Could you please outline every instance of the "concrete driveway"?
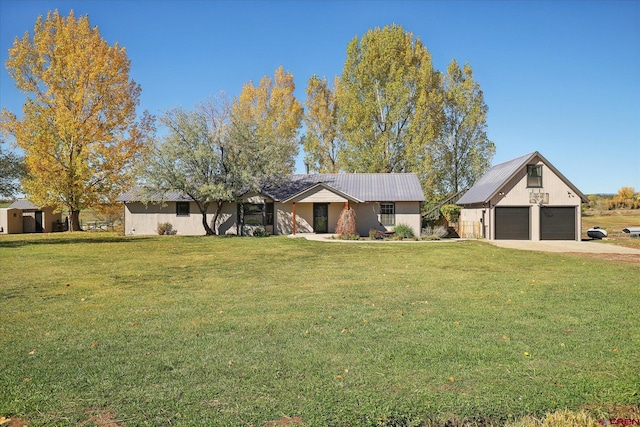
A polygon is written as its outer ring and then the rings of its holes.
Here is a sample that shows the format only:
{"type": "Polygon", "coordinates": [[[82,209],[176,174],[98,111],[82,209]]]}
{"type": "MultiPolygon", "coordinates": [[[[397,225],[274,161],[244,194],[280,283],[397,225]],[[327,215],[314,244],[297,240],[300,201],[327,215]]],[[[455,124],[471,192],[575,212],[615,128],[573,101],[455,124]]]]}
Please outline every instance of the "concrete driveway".
{"type": "Polygon", "coordinates": [[[495,240],[489,242],[499,247],[515,249],[538,251],[567,253],[570,252],[577,253],[600,254],[619,254],[638,255],[640,258],[640,249],[629,248],[601,242],[591,241],[537,241],[515,240],[495,240]]]}

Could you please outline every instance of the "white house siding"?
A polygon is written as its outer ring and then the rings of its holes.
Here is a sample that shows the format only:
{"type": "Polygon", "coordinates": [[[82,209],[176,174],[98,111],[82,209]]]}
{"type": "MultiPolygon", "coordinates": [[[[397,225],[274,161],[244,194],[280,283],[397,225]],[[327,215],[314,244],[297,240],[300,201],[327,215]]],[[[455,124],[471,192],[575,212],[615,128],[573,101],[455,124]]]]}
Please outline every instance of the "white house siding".
{"type": "MultiPolygon", "coordinates": [[[[202,222],[202,216],[195,202],[190,202],[189,215],[176,215],[176,202],[168,202],[164,205],[150,204],[146,206],[142,203],[130,202],[124,205],[125,229],[125,235],[152,235],[157,234],[158,225],[164,223],[170,223],[178,235],[204,235],[205,231],[202,222]]],[[[235,219],[237,207],[235,203],[226,203],[218,220],[218,229],[220,234],[236,233],[235,219]]],[[[207,214],[207,219],[211,225],[217,205],[210,205],[207,214]]]]}
{"type": "Polygon", "coordinates": [[[395,202],[396,216],[396,225],[401,224],[405,224],[409,226],[413,229],[415,235],[420,236],[421,229],[420,202],[395,202]]]}
{"type": "MultiPolygon", "coordinates": [[[[357,233],[362,236],[367,236],[370,230],[374,229],[382,231],[392,231],[396,226],[385,226],[380,223],[380,202],[373,202],[369,203],[351,203],[350,205],[355,211],[356,215],[357,233]]],[[[412,228],[416,236],[420,236],[421,227],[420,202],[395,202],[395,224],[406,224],[412,228]]]]}
{"type": "MultiPolygon", "coordinates": [[[[124,204],[125,235],[156,235],[159,223],[170,223],[178,235],[205,235],[200,213],[195,202],[190,202],[190,215],[176,216],[176,202],[167,202],[164,206],[157,204],[145,204],[138,202],[128,202],[124,204]]],[[[329,198],[324,189],[304,198],[304,202],[296,202],[296,233],[313,233],[313,203],[327,203],[329,208],[328,213],[328,233],[335,233],[338,218],[345,205],[346,199],[331,192],[334,201],[328,202],[329,198]]],[[[393,226],[384,227],[380,222],[380,202],[363,203],[349,202],[349,206],[355,210],[358,235],[367,236],[371,229],[393,231],[393,226]]],[[[396,215],[395,224],[406,224],[413,228],[415,234],[419,236],[421,223],[420,202],[395,202],[396,215]]],[[[275,230],[271,226],[267,229],[274,234],[293,234],[293,203],[274,202],[275,230]]],[[[217,228],[219,234],[237,234],[237,203],[226,203],[218,219],[217,228]]],[[[262,203],[265,199],[256,195],[245,198],[245,202],[262,203]]],[[[210,205],[207,215],[211,227],[216,206],[210,205]]]]}
{"type": "MultiPolygon", "coordinates": [[[[293,219],[292,204],[275,203],[277,230],[276,234],[293,234],[293,219]]],[[[296,203],[296,233],[313,233],[313,204],[307,203],[296,203]]]]}
{"type": "Polygon", "coordinates": [[[325,188],[319,187],[305,192],[301,198],[292,200],[295,202],[302,203],[300,202],[309,203],[323,203],[346,202],[347,199],[325,188]]]}

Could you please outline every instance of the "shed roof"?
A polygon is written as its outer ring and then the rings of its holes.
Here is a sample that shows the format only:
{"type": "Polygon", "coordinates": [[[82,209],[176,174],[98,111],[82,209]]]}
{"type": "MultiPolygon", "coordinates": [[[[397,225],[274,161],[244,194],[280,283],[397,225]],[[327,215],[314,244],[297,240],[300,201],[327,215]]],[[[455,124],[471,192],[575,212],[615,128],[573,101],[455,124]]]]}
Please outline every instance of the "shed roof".
{"type": "Polygon", "coordinates": [[[26,199],[19,199],[15,201],[7,208],[11,209],[30,210],[36,210],[41,209],[32,202],[26,199]]]}
{"type": "Polygon", "coordinates": [[[466,205],[481,203],[486,203],[492,198],[521,170],[533,161],[537,157],[571,188],[584,202],[588,202],[587,197],[581,192],[545,158],[537,151],[494,166],[487,171],[455,204],[466,205]]]}

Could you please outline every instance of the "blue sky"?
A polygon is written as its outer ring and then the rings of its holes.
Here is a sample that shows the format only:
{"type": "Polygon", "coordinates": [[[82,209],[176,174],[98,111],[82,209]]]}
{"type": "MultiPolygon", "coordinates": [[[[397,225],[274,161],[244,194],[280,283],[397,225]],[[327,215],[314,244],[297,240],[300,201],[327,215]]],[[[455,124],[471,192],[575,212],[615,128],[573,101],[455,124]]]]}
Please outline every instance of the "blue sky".
{"type": "MultiPolygon", "coordinates": [[[[306,82],[313,73],[331,79],[342,72],[348,41],[370,29],[396,23],[422,40],[432,55],[435,67],[443,72],[454,57],[459,63],[470,62],[489,108],[488,136],[496,145],[495,164],[535,151],[539,151],[584,193],[613,193],[623,186],[632,186],[640,192],[640,1],[414,1],[410,2],[356,1],[351,2],[289,1],[28,1],[0,0],[0,59],[4,65],[14,38],[32,30],[38,16],[56,8],[65,16],[72,8],[77,16],[88,14],[91,25],[100,27],[101,35],[110,43],[118,42],[127,49],[132,65],[131,77],[142,86],[141,107],[155,114],[179,106],[187,109],[223,91],[233,98],[248,80],[257,81],[281,65],[294,74],[297,97],[304,102],[306,82]]],[[[24,99],[3,67],[0,71],[0,105],[19,114],[24,99]]],[[[299,159],[298,172],[304,172],[299,159]]]]}

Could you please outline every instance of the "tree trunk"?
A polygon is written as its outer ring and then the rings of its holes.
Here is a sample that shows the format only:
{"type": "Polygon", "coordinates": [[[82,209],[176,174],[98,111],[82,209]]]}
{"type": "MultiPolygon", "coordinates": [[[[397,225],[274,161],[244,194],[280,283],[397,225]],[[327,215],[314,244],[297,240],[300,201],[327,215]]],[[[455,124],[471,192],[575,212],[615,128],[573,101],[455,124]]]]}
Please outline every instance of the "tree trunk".
{"type": "Polygon", "coordinates": [[[205,230],[205,234],[208,236],[213,235],[215,235],[215,231],[211,229],[207,221],[207,216],[208,204],[206,204],[200,207],[200,208],[202,216],[202,224],[205,230]]]}
{"type": "Polygon", "coordinates": [[[217,221],[222,210],[223,204],[224,206],[224,201],[219,201],[218,200],[216,209],[212,223],[213,225],[215,234],[217,234],[217,230],[215,230],[215,229],[217,222],[217,221]]]}
{"type": "Polygon", "coordinates": [[[78,231],[82,231],[82,229],[80,225],[79,218],[80,211],[78,210],[70,209],[69,214],[69,231],[71,232],[78,231]]]}

